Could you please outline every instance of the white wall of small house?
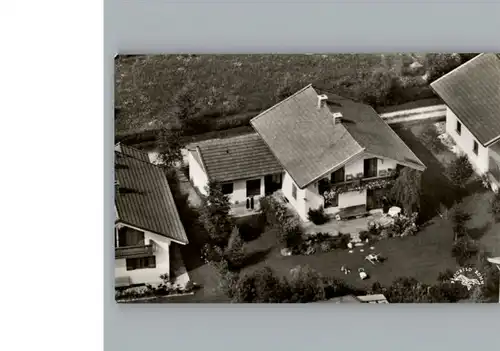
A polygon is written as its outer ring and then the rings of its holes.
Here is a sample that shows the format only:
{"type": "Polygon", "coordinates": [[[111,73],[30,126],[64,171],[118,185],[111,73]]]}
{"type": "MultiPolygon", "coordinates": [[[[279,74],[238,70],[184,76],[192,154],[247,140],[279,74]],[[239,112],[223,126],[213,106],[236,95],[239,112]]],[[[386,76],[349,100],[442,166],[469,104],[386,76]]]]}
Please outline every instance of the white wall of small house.
{"type": "Polygon", "coordinates": [[[260,194],[253,196],[255,204],[258,204],[258,200],[265,195],[265,189],[264,176],[260,177],[241,180],[237,180],[232,182],[223,182],[226,183],[233,183],[233,193],[228,195],[231,204],[242,204],[246,203],[247,197],[247,189],[246,185],[248,180],[260,179],[260,194]]]}
{"type": "Polygon", "coordinates": [[[488,171],[488,148],[483,147],[479,142],[467,128],[449,108],[447,108],[446,115],[446,131],[449,136],[451,136],[461,151],[467,155],[476,172],[482,174],[488,171]],[[478,154],[476,155],[473,151],[474,140],[478,145],[478,154]],[[456,130],[458,120],[461,124],[461,134],[459,135],[456,130]]]}
{"type": "Polygon", "coordinates": [[[282,189],[283,194],[294,208],[302,220],[307,221],[307,214],[308,208],[306,205],[307,193],[307,189],[300,189],[295,183],[289,174],[285,171],[283,178],[282,189]],[[296,197],[293,196],[293,189],[294,185],[297,190],[296,197]]]}
{"type": "MultiPolygon", "coordinates": [[[[307,214],[310,209],[317,209],[324,205],[324,199],[318,190],[318,182],[314,182],[303,190],[297,188],[297,200],[292,197],[292,184],[295,184],[289,174],[285,173],[282,189],[284,194],[300,216],[304,221],[308,221],[307,214]]],[[[367,203],[367,190],[353,191],[339,194],[338,199],[338,206],[325,209],[326,213],[335,213],[344,208],[353,206],[364,205],[367,203]]],[[[350,174],[354,177],[359,173],[364,173],[364,160],[376,157],[376,156],[365,154],[363,157],[357,158],[345,164],[345,177],[350,174]]],[[[395,170],[397,166],[397,161],[385,158],[378,158],[377,167],[378,172],[390,169],[395,170]]],[[[325,176],[328,181],[331,177],[331,173],[325,176]]]]}
{"type": "Polygon", "coordinates": [[[144,231],[145,245],[154,244],[155,249],[154,254],[156,261],[156,268],[145,268],[141,269],[127,270],[126,259],[127,258],[115,259],[115,277],[129,277],[131,281],[131,284],[157,284],[161,283],[160,276],[164,274],[170,274],[170,262],[169,249],[171,242],[171,240],[165,237],[150,232],[144,231]]]}
{"type": "Polygon", "coordinates": [[[193,151],[188,151],[189,175],[190,180],[192,183],[202,194],[207,195],[206,187],[208,186],[208,176],[204,171],[201,166],[196,160],[193,155],[193,151]]]}

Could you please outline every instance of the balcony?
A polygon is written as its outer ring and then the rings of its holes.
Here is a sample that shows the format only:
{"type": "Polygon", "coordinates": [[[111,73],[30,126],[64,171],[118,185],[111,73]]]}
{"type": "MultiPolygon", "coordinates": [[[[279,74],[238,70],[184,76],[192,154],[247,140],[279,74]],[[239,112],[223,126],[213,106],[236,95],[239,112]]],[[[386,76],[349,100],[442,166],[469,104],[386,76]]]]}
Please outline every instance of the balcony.
{"type": "Polygon", "coordinates": [[[319,191],[321,195],[325,192],[335,191],[337,193],[359,190],[368,189],[375,189],[384,187],[392,184],[395,180],[396,172],[394,171],[380,171],[378,176],[370,177],[364,177],[363,173],[356,174],[355,176],[347,176],[345,181],[341,182],[337,181],[333,182],[325,180],[319,182],[319,191]]]}
{"type": "Polygon", "coordinates": [[[127,246],[115,248],[115,259],[128,258],[132,258],[145,257],[153,255],[154,251],[154,247],[155,246],[152,244],[147,245],[127,246]]]}

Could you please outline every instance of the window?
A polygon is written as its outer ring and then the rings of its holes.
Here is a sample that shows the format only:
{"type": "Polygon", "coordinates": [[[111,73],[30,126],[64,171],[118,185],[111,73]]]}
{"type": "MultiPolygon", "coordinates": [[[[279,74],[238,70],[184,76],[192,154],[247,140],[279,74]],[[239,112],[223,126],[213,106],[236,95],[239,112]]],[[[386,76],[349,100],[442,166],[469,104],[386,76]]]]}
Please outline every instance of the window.
{"type": "Polygon", "coordinates": [[[297,197],[297,188],[295,184],[292,184],[292,196],[296,201],[297,197]]]}
{"type": "Polygon", "coordinates": [[[261,194],[261,179],[256,179],[254,180],[250,180],[246,182],[246,196],[249,197],[253,196],[257,196],[261,194]]]}
{"type": "Polygon", "coordinates": [[[144,232],[139,231],[128,227],[121,227],[118,231],[118,247],[133,246],[144,245],[145,241],[144,232]]]}
{"type": "Polygon", "coordinates": [[[473,143],[473,151],[475,155],[478,155],[478,145],[477,141],[474,140],[473,143]]]}
{"type": "Polygon", "coordinates": [[[344,182],[345,180],[345,168],[343,167],[339,169],[331,174],[331,182],[333,183],[337,183],[344,182]]]}
{"type": "Polygon", "coordinates": [[[461,124],[457,119],[456,128],[456,133],[459,135],[461,135],[461,124]]]}
{"type": "Polygon", "coordinates": [[[126,267],[127,271],[138,269],[152,268],[156,268],[156,261],[155,256],[149,256],[147,257],[131,258],[127,258],[126,261],[126,267]]]}
{"type": "Polygon", "coordinates": [[[221,185],[223,194],[228,195],[233,193],[234,188],[233,183],[226,183],[221,185]]]}

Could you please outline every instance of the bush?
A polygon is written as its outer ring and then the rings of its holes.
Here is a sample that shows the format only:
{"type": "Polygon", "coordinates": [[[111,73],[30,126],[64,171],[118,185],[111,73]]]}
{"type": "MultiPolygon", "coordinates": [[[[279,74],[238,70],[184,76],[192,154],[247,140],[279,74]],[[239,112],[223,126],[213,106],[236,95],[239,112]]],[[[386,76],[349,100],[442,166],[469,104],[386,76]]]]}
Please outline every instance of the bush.
{"type": "Polygon", "coordinates": [[[239,278],[239,274],[234,272],[230,270],[229,263],[224,259],[218,262],[210,262],[211,265],[216,269],[218,277],[218,283],[217,290],[226,296],[233,299],[236,292],[236,288],[239,278]]]}
{"type": "Polygon", "coordinates": [[[367,231],[363,231],[359,232],[359,237],[361,241],[365,241],[370,238],[370,233],[367,231]]]}
{"type": "Polygon", "coordinates": [[[474,172],[473,168],[467,156],[465,155],[461,155],[449,164],[446,170],[446,172],[452,184],[458,187],[463,188],[474,172]]]}
{"type": "Polygon", "coordinates": [[[348,248],[348,244],[351,240],[351,236],[348,234],[340,233],[339,235],[333,238],[333,244],[336,250],[337,249],[346,249],[348,248]]]}
{"type": "Polygon", "coordinates": [[[284,222],[278,233],[280,243],[284,245],[287,248],[294,249],[301,245],[303,232],[299,222],[295,217],[288,217],[284,222]]]}
{"type": "Polygon", "coordinates": [[[393,237],[395,236],[402,237],[410,235],[413,235],[417,233],[418,229],[416,222],[418,215],[417,213],[414,213],[409,217],[402,215],[400,215],[394,218],[394,223],[386,228],[389,237],[393,237]]]}
{"type": "Polygon", "coordinates": [[[287,211],[286,207],[279,203],[275,198],[270,196],[267,196],[260,199],[260,213],[265,217],[266,224],[272,227],[280,227],[284,220],[287,216],[287,211]]]}
{"type": "Polygon", "coordinates": [[[491,201],[491,211],[494,216],[496,221],[500,221],[500,191],[499,191],[495,193],[493,198],[491,201]]]}
{"type": "Polygon", "coordinates": [[[329,220],[328,216],[325,214],[323,206],[322,206],[318,209],[309,209],[308,214],[308,219],[314,223],[316,225],[321,225],[325,223],[329,220]]]}
{"type": "Polygon", "coordinates": [[[454,244],[452,248],[452,256],[456,258],[458,264],[461,266],[465,265],[470,259],[476,255],[479,251],[478,245],[472,240],[466,237],[462,237],[457,240],[454,244]]]}
{"type": "Polygon", "coordinates": [[[236,270],[242,267],[245,261],[246,256],[243,245],[243,240],[241,236],[237,227],[235,227],[228,242],[228,245],[225,252],[225,256],[229,264],[230,270],[236,270]]]}
{"type": "Polygon", "coordinates": [[[465,212],[458,206],[454,209],[451,219],[452,218],[453,229],[455,236],[455,240],[464,236],[467,234],[466,222],[470,220],[471,216],[471,215],[465,212]]]}
{"type": "Polygon", "coordinates": [[[278,303],[286,301],[287,286],[283,280],[276,276],[270,267],[265,267],[250,273],[248,273],[238,279],[234,287],[232,298],[234,302],[245,303],[278,303]]]}
{"type": "Polygon", "coordinates": [[[422,132],[421,137],[424,144],[426,146],[432,151],[437,152],[443,150],[444,146],[439,138],[439,133],[435,125],[433,124],[428,124],[422,132]]]}
{"type": "Polygon", "coordinates": [[[454,273],[452,270],[448,269],[446,271],[439,273],[437,280],[442,283],[442,282],[446,282],[450,281],[453,277],[454,273]]]}
{"type": "Polygon", "coordinates": [[[218,262],[222,260],[224,256],[224,252],[223,251],[219,246],[207,243],[202,247],[201,251],[201,255],[203,259],[206,263],[213,262],[218,262]]]}
{"type": "Polygon", "coordinates": [[[251,221],[246,221],[238,225],[240,234],[243,240],[247,242],[257,239],[261,235],[264,230],[265,224],[265,220],[264,216],[260,215],[259,216],[253,217],[251,221]]]}
{"type": "Polygon", "coordinates": [[[304,303],[317,301],[325,299],[325,291],[323,283],[323,277],[317,272],[307,266],[298,266],[291,270],[291,276],[288,282],[288,291],[289,296],[287,302],[296,303],[304,303]]]}

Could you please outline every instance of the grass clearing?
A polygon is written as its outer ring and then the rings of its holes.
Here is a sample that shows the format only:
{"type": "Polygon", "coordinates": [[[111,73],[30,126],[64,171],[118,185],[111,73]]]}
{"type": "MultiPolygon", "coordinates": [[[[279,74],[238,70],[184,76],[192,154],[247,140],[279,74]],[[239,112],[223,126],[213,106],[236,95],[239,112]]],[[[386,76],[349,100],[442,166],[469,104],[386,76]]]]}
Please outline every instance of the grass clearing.
{"type": "Polygon", "coordinates": [[[250,118],[280,100],[279,95],[280,88],[287,87],[294,91],[310,83],[321,89],[354,99],[362,99],[366,91],[373,88],[370,82],[373,72],[391,72],[397,77],[405,77],[403,84],[400,103],[434,96],[426,82],[419,77],[410,77],[407,66],[413,61],[411,54],[395,54],[271,55],[183,55],[121,56],[117,58],[115,67],[116,79],[116,106],[119,112],[115,122],[116,133],[120,134],[154,129],[158,121],[168,120],[174,97],[186,84],[191,83],[196,97],[196,105],[201,109],[200,114],[210,119],[222,118],[226,128],[237,126],[247,122],[250,118]]]}

